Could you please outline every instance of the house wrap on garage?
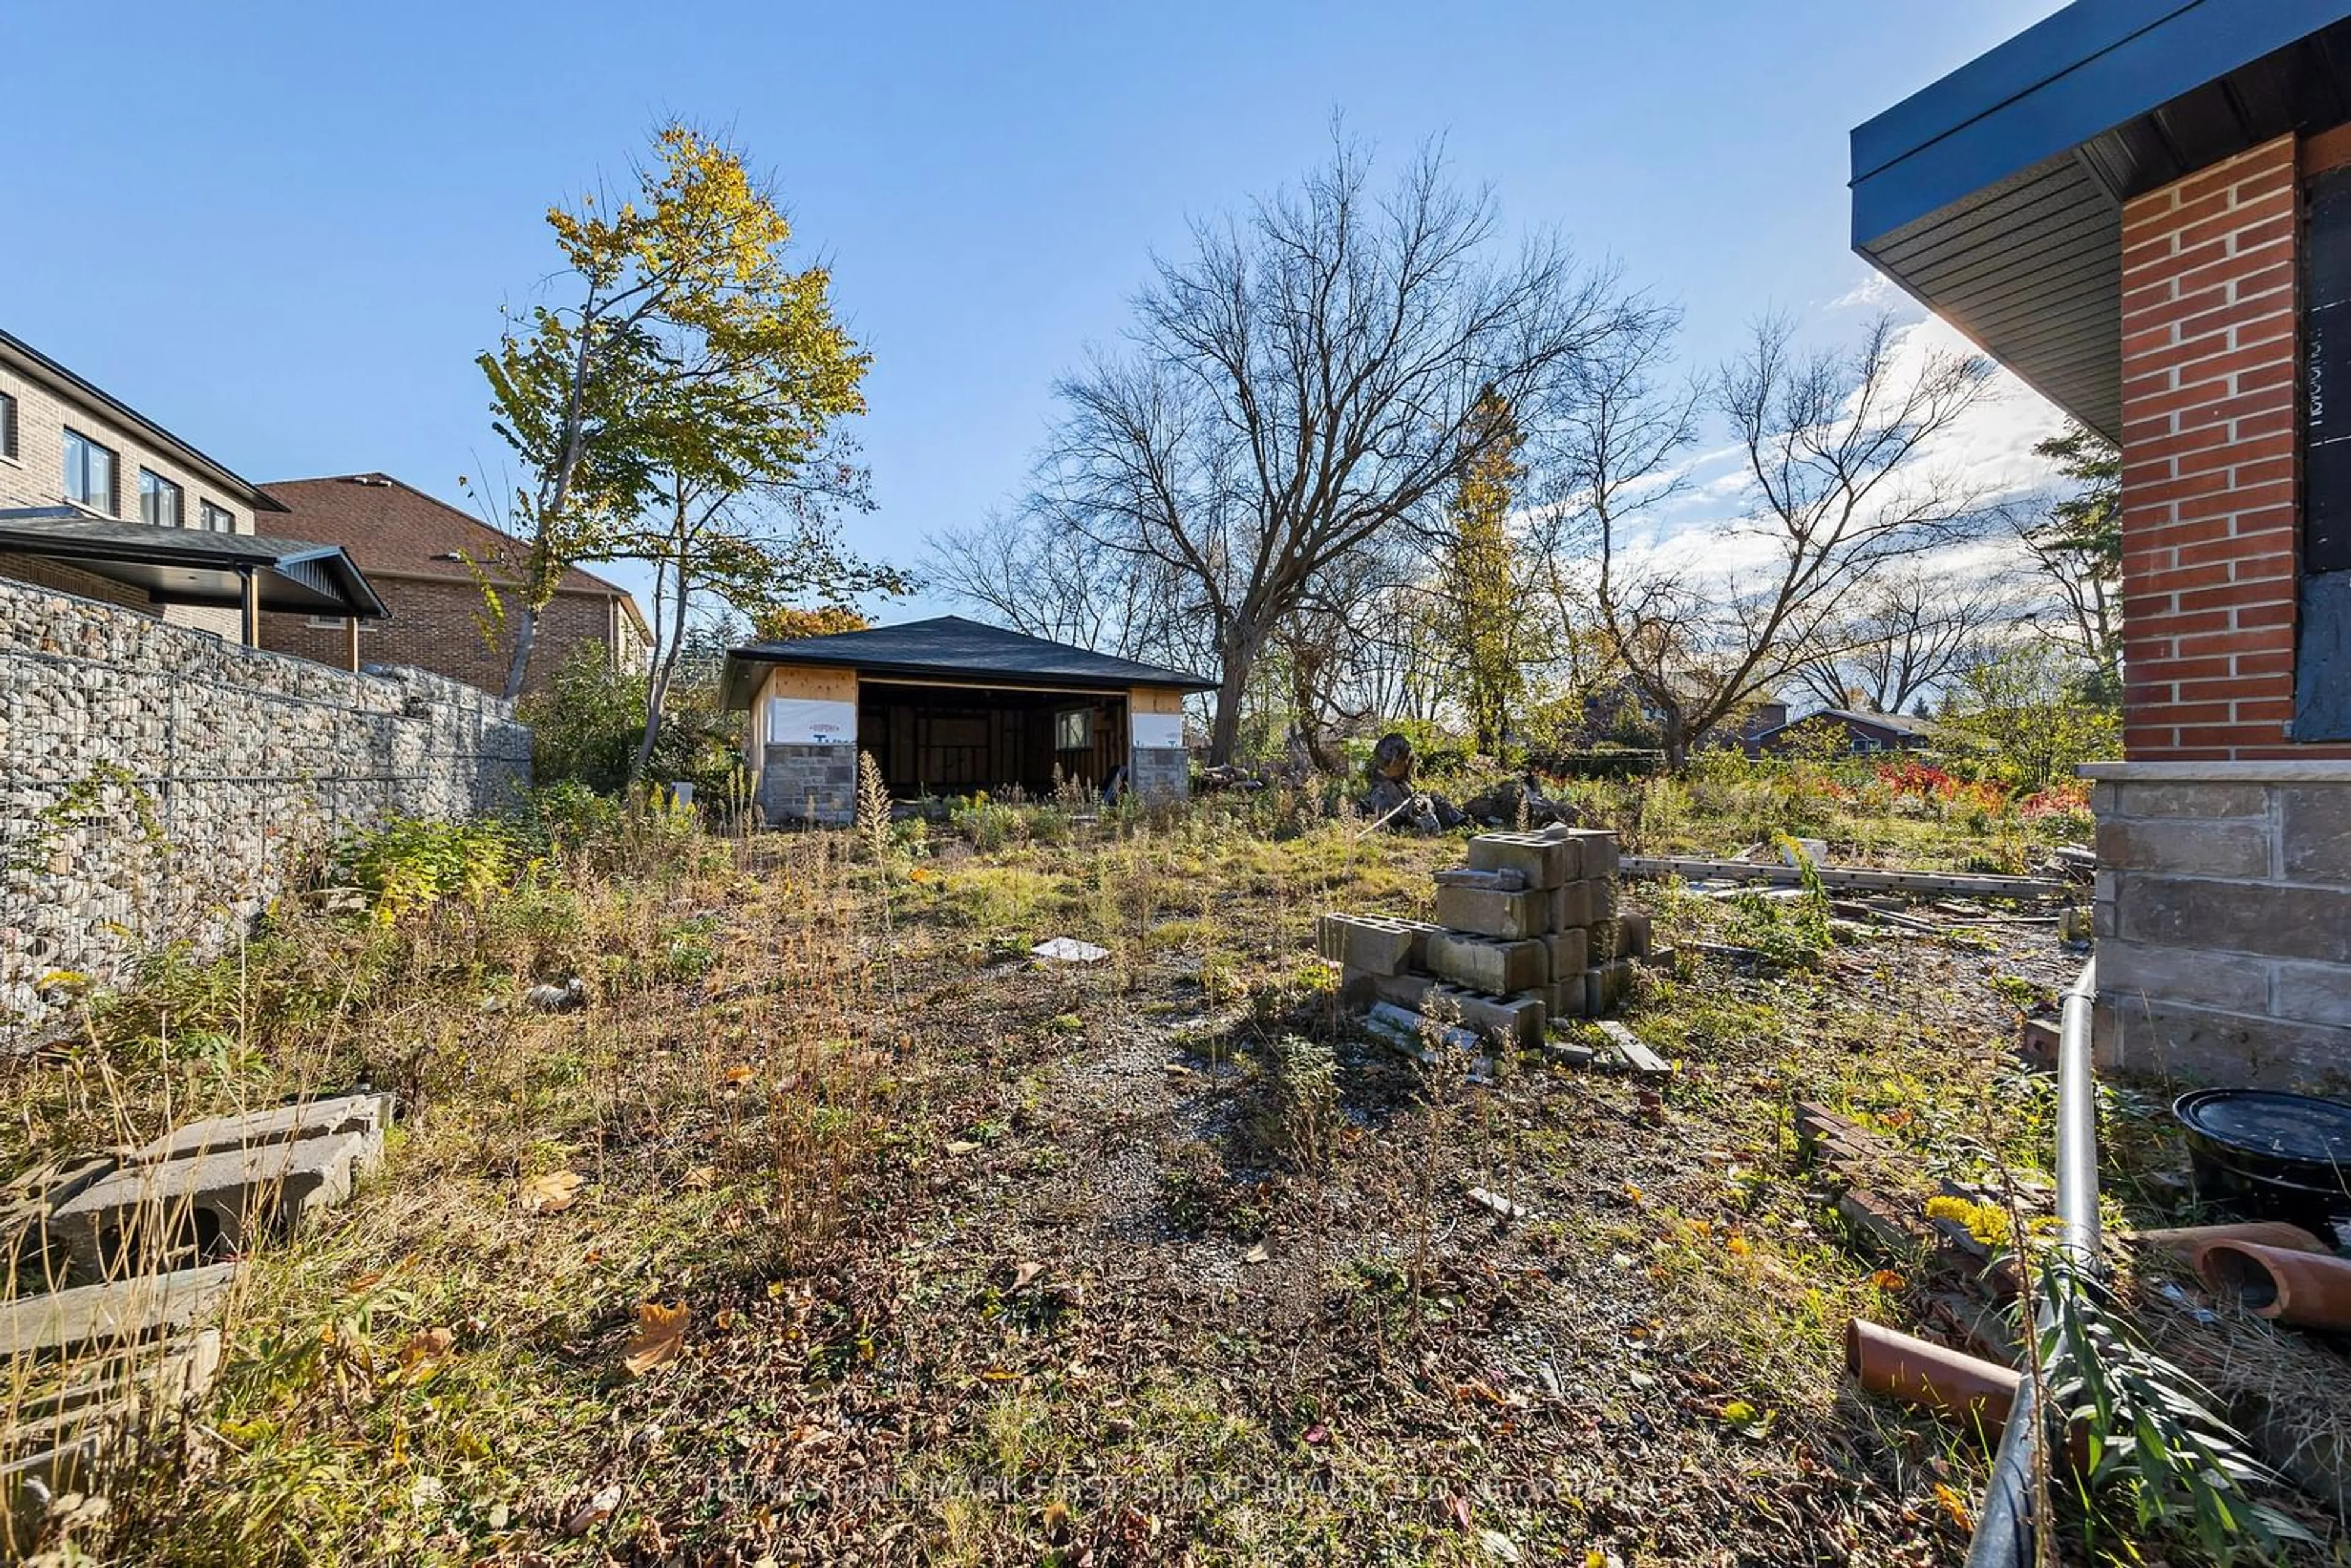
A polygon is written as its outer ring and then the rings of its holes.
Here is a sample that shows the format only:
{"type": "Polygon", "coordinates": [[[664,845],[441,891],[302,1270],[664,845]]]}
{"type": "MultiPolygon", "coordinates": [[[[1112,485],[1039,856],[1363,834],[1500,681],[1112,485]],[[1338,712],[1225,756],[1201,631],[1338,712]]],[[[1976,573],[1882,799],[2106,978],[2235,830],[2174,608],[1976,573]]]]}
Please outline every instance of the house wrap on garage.
{"type": "Polygon", "coordinates": [[[872,754],[894,798],[1019,789],[1045,796],[1062,779],[1096,791],[1120,783],[1146,799],[1178,799],[1189,790],[1183,709],[1186,695],[1214,688],[1214,681],[1182,671],[1116,657],[951,616],[896,625],[732,649],[726,656],[723,685],[726,707],[745,712],[752,799],[768,822],[848,823],[854,816],[857,755],[872,754]]]}

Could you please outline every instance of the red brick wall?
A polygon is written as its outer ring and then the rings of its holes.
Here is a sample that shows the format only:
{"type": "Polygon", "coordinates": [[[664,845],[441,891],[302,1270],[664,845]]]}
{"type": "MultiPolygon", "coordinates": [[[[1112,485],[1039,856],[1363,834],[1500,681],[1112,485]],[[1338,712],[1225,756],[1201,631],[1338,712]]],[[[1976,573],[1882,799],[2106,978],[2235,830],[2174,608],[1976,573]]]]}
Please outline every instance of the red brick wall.
{"type": "Polygon", "coordinates": [[[2298,528],[2298,178],[2295,138],[2287,135],[2126,204],[2122,247],[2123,507],[2126,754],[2134,760],[2351,757],[2351,746],[2299,746],[2291,742],[2298,528]]]}
{"type": "MultiPolygon", "coordinates": [[[[426,669],[492,692],[503,691],[512,642],[493,650],[480,630],[481,596],[471,584],[376,576],[369,580],[392,613],[388,621],[361,624],[359,653],[362,663],[406,664],[426,669]]],[[[535,638],[526,689],[539,690],[573,646],[584,640],[608,640],[611,601],[594,596],[559,592],[542,613],[535,638]]],[[[305,616],[264,614],[262,646],[339,666],[347,664],[346,632],[341,625],[311,628],[305,616]]]]}

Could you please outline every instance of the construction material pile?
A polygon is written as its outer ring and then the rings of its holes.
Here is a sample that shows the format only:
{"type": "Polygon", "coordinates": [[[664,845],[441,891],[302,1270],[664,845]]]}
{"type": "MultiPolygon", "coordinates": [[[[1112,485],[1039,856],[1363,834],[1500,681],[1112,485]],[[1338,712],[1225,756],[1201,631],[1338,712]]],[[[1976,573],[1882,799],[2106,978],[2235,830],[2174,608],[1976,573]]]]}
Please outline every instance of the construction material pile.
{"type": "Polygon", "coordinates": [[[1376,915],[1325,915],[1318,925],[1318,944],[1323,956],[1342,965],[1341,998],[1353,1009],[1384,1003],[1460,1027],[1477,1037],[1531,1047],[1541,1043],[1549,1022],[1600,1017],[1617,1009],[1629,988],[1632,961],[1651,956],[1647,917],[1620,912],[1617,890],[1618,845],[1614,832],[1559,825],[1535,831],[1484,833],[1469,840],[1468,867],[1437,873],[1435,923],[1376,915]]]}

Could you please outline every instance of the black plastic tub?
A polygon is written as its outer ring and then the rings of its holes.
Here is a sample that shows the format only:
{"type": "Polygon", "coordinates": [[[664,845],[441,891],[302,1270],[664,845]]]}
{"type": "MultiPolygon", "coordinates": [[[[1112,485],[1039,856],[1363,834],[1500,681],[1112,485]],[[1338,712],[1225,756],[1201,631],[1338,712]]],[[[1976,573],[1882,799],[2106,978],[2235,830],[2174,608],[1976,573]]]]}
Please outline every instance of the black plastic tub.
{"type": "Polygon", "coordinates": [[[2351,1104],[2310,1096],[2247,1089],[2210,1089],[2181,1095],[2172,1111],[2185,1132],[2200,1195],[2252,1217],[2291,1221],[2325,1235],[2330,1220],[2351,1218],[2351,1104]]]}

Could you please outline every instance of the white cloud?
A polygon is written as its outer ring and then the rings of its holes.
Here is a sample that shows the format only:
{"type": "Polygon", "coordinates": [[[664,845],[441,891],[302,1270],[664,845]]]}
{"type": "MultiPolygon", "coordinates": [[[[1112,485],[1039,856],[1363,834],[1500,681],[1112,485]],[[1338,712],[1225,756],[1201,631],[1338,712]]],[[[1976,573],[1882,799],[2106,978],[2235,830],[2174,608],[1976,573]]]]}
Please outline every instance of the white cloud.
{"type": "Polygon", "coordinates": [[[1874,268],[1865,268],[1859,281],[1831,302],[1827,308],[1832,311],[1853,309],[1884,310],[1897,304],[1903,298],[1897,287],[1886,275],[1874,268]]]}

